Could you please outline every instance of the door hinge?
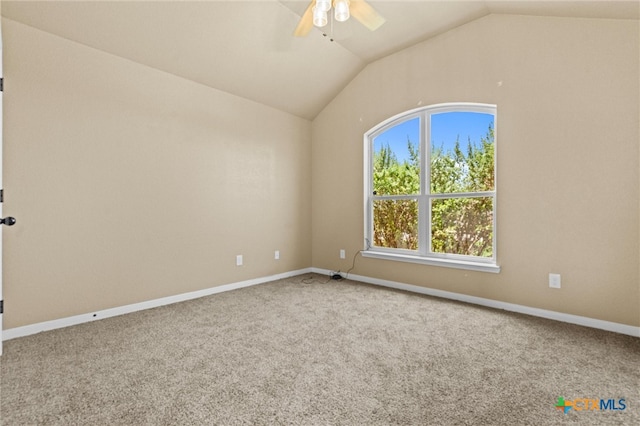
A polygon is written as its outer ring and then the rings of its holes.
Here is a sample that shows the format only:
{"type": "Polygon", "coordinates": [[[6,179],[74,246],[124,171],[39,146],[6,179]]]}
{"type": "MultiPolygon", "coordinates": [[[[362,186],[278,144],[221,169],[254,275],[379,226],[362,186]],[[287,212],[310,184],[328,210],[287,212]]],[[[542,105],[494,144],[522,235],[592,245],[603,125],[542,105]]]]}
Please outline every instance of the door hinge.
{"type": "Polygon", "coordinates": [[[3,78],[0,78],[0,92],[3,92],[3,78]]]}
{"type": "Polygon", "coordinates": [[[0,314],[3,314],[3,300],[0,300],[0,314]]]}
{"type": "Polygon", "coordinates": [[[0,189],[0,203],[4,202],[3,201],[3,189],[0,189]]]}

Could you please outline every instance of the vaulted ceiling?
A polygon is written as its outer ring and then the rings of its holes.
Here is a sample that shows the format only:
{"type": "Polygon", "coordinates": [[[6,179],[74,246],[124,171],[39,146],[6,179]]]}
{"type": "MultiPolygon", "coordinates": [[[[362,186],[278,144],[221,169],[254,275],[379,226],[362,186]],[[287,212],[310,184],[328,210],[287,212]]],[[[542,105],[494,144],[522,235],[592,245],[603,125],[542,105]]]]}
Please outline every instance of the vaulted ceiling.
{"type": "Polygon", "coordinates": [[[617,19],[640,19],[640,5],[636,0],[612,1],[442,1],[420,0],[368,1],[386,19],[386,23],[372,33],[354,19],[325,28],[327,35],[315,28],[304,38],[293,38],[293,32],[309,1],[262,0],[208,1],[106,1],[102,0],[70,1],[2,1],[2,16],[88,46],[245,98],[268,105],[310,120],[370,62],[488,14],[522,14],[548,16],[617,19]]]}

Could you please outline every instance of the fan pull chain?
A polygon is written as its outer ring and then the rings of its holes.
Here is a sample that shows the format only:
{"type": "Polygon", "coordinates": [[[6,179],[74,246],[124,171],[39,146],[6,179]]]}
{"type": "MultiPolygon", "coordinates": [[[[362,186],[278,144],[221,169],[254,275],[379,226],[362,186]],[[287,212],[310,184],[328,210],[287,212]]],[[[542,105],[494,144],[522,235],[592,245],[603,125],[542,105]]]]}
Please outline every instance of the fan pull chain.
{"type": "MultiPolygon", "coordinates": [[[[333,31],[334,22],[334,18],[333,14],[329,14],[330,16],[330,38],[329,38],[331,42],[334,42],[333,31]]],[[[323,36],[326,37],[327,37],[328,34],[325,32],[323,32],[323,36]]]]}

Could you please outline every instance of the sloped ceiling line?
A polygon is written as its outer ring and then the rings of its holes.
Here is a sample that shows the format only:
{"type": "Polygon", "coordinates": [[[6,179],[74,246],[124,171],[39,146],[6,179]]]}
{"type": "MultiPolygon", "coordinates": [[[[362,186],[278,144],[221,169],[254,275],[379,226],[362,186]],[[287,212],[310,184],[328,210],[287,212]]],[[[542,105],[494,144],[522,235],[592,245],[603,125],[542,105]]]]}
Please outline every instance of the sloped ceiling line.
{"type": "Polygon", "coordinates": [[[507,13],[598,18],[638,19],[640,6],[634,1],[374,1],[369,1],[388,21],[373,33],[353,19],[334,26],[334,43],[329,42],[319,30],[314,30],[305,38],[293,38],[293,31],[309,1],[262,0],[258,1],[174,1],[166,2],[146,1],[122,2],[95,1],[2,1],[2,15],[7,18],[94,48],[308,119],[313,119],[368,63],[491,13],[507,13]]]}

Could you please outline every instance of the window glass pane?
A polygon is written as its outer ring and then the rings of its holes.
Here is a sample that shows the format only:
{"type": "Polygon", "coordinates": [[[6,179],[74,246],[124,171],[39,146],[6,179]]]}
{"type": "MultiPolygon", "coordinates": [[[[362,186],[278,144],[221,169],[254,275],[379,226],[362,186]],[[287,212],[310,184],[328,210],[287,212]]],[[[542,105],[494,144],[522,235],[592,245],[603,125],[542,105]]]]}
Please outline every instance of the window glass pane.
{"type": "Polygon", "coordinates": [[[471,112],[448,112],[431,115],[431,162],[431,193],[452,193],[490,191],[494,191],[494,114],[471,112]]]}
{"type": "Polygon", "coordinates": [[[459,198],[433,199],[431,205],[431,248],[432,252],[485,257],[491,258],[493,254],[493,197],[478,197],[476,198],[459,198]]]}
{"type": "Polygon", "coordinates": [[[420,193],[420,162],[419,147],[420,119],[416,117],[391,127],[373,139],[373,187],[375,195],[409,195],[420,193]]]}
{"type": "Polygon", "coordinates": [[[381,247],[392,248],[399,248],[417,250],[418,246],[418,200],[374,200],[373,205],[373,245],[381,247]]]}

